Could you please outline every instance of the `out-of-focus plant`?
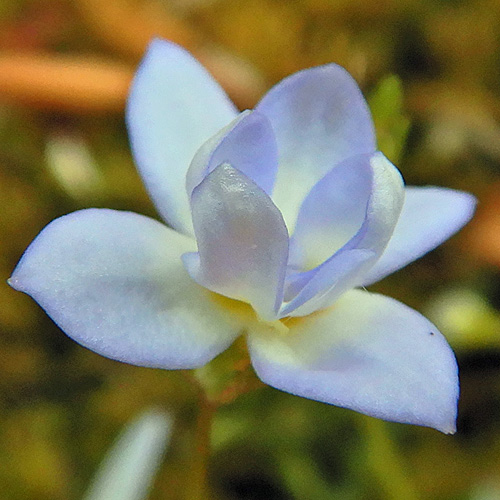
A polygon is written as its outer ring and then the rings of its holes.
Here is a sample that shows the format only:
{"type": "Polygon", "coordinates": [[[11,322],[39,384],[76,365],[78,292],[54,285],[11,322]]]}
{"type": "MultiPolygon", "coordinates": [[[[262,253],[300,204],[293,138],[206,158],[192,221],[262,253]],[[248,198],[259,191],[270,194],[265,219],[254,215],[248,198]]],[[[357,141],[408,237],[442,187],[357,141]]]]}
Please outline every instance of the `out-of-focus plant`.
{"type": "Polygon", "coordinates": [[[106,455],[93,479],[90,487],[84,495],[82,500],[145,500],[159,466],[165,450],[169,443],[172,423],[169,416],[157,410],[150,410],[141,414],[128,424],[106,455]]]}

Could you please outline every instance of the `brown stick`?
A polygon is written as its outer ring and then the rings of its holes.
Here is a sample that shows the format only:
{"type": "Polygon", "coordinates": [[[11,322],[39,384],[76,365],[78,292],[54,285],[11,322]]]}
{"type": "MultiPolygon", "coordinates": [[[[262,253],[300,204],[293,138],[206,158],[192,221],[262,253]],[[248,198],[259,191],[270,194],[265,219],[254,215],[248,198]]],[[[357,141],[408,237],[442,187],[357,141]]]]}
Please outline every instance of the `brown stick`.
{"type": "Polygon", "coordinates": [[[209,71],[241,109],[253,107],[267,88],[265,80],[254,66],[222,48],[211,45],[191,26],[169,14],[167,10],[152,2],[147,4],[149,9],[133,7],[125,0],[75,0],[92,33],[112,49],[124,56],[138,61],[153,37],[162,37],[181,45],[193,54],[209,71]]]}
{"type": "Polygon", "coordinates": [[[0,58],[0,99],[16,101],[39,109],[60,110],[74,112],[95,112],[122,111],[133,73],[132,67],[118,63],[90,57],[81,58],[74,56],[39,55],[19,54],[2,54],[0,58]]]}

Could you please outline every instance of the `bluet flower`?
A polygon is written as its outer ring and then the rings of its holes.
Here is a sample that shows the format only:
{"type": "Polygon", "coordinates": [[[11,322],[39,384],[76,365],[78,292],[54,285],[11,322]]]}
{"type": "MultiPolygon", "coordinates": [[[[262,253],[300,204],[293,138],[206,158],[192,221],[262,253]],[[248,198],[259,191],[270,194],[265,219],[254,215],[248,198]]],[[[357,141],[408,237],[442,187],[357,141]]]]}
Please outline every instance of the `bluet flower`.
{"type": "Polygon", "coordinates": [[[355,81],[341,66],[331,64],[298,72],[279,83],[266,94],[253,111],[238,112],[215,80],[182,47],[157,39],[150,46],[133,83],[126,113],[133,154],[149,193],[166,225],[138,214],[104,209],[83,210],[60,218],[48,225],[28,248],[9,282],[13,287],[32,296],[71,338],[105,356],[137,365],[169,369],[188,369],[203,366],[229,346],[239,334],[247,334],[250,358],[258,376],[269,385],[291,393],[390,420],[434,427],[444,432],[454,432],[458,393],[457,365],[450,347],[435,326],[415,311],[393,299],[363,289],[431,250],[461,228],[470,219],[476,202],[470,194],[436,187],[405,187],[399,171],[377,149],[369,109],[355,81]]]}

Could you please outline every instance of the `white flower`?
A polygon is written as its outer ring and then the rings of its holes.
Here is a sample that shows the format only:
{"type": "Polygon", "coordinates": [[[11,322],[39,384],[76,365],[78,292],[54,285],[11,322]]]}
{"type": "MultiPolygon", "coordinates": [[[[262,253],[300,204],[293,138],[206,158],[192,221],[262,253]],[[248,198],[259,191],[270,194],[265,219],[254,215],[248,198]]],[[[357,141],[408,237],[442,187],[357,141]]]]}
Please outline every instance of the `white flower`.
{"type": "Polygon", "coordinates": [[[290,393],[349,408],[384,419],[434,427],[444,432],[454,432],[458,392],[457,365],[451,349],[433,324],[413,310],[392,299],[357,288],[367,286],[431,250],[463,226],[472,215],[475,199],[466,193],[438,188],[405,188],[398,170],[376,148],[373,126],[367,105],[353,79],[340,67],[333,64],[302,71],[282,81],[265,95],[255,110],[239,114],[220,87],[190,55],[175,45],[158,39],[152,43],[134,81],[126,114],[134,155],[146,185],[162,217],[173,229],[138,214],[101,209],[79,211],[54,221],[30,245],[9,282],[15,288],[31,295],[66,333],[81,344],[105,356],[138,365],[171,369],[201,367],[229,346],[238,335],[247,334],[250,357],[258,376],[266,383],[290,393]]]}

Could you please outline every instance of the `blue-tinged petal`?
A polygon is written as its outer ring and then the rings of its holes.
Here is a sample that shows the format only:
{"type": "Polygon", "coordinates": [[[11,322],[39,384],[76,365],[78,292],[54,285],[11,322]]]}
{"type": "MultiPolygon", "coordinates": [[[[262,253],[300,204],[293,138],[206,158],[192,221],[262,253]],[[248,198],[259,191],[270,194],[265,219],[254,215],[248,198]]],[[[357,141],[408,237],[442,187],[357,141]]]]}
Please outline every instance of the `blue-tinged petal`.
{"type": "Polygon", "coordinates": [[[205,69],[187,51],[172,43],[157,38],[150,45],[133,81],[126,109],[126,116],[132,150],[139,170],[157,208],[164,219],[177,230],[187,233],[192,231],[188,197],[185,190],[186,172],[197,149],[219,130],[235,118],[237,111],[223,90],[205,69]]]}
{"type": "Polygon", "coordinates": [[[340,252],[330,259],[317,269],[307,272],[292,274],[287,281],[285,300],[291,295],[291,300],[284,304],[280,312],[280,317],[293,316],[304,316],[329,306],[346,291],[352,288],[361,271],[372,264],[377,254],[371,250],[361,249],[349,249],[340,252]]]}
{"type": "Polygon", "coordinates": [[[129,423],[107,454],[92,482],[91,486],[84,496],[82,500],[145,500],[159,466],[166,447],[170,438],[172,422],[169,416],[156,410],[148,410],[129,423]]]}
{"type": "Polygon", "coordinates": [[[204,365],[230,345],[240,329],[239,321],[215,301],[213,294],[193,282],[184,269],[181,259],[183,253],[194,249],[194,240],[178,233],[151,219],[137,214],[103,209],[92,209],[78,212],[59,218],[47,226],[27,249],[9,281],[12,287],[33,297],[65,333],[84,346],[107,357],[136,365],[169,369],[198,367],[204,365]]]}
{"type": "Polygon", "coordinates": [[[288,255],[288,233],[281,214],[266,193],[246,176],[228,164],[222,164],[209,174],[201,184],[193,190],[192,201],[193,224],[198,245],[198,253],[185,255],[184,262],[192,278],[207,288],[228,297],[250,303],[261,318],[265,320],[275,319],[282,300],[285,274],[288,255]]]}
{"type": "Polygon", "coordinates": [[[263,115],[255,111],[244,111],[232,123],[225,127],[203,145],[197,152],[187,173],[186,182],[186,187],[189,197],[193,190],[210,172],[223,163],[227,163],[238,166],[238,170],[247,176],[270,196],[274,185],[278,164],[278,156],[276,140],[269,120],[263,115]]]}
{"type": "Polygon", "coordinates": [[[336,167],[313,188],[304,203],[299,219],[301,225],[297,229],[297,237],[294,242],[313,261],[323,257],[329,244],[335,253],[320,265],[308,271],[288,274],[285,297],[290,300],[283,308],[280,315],[302,316],[330,305],[345,291],[353,287],[370,269],[382,253],[393,233],[404,202],[404,188],[401,174],[380,152],[373,155],[359,155],[336,167]],[[335,252],[338,241],[336,234],[336,226],[345,229],[345,233],[357,230],[341,249],[335,252]],[[351,197],[364,208],[364,220],[361,220],[359,209],[353,209],[351,197]],[[339,176],[345,174],[348,179],[347,183],[340,181],[339,176]],[[349,228],[349,216],[352,208],[353,222],[349,228]],[[333,220],[329,224],[328,215],[331,211],[333,220]],[[292,290],[299,292],[290,299],[292,290]],[[316,245],[321,253],[314,254],[316,245]],[[359,182],[359,191],[353,186],[359,182]],[[311,230],[304,227],[310,223],[311,230]],[[345,189],[348,196],[342,195],[345,189]],[[314,221],[317,216],[321,222],[314,221]],[[298,284],[303,286],[300,290],[298,284]]]}
{"type": "Polygon", "coordinates": [[[468,193],[449,189],[434,187],[407,187],[405,201],[400,217],[390,241],[382,255],[377,262],[363,278],[359,285],[367,286],[379,280],[419,258],[439,245],[463,227],[473,215],[476,203],[476,198],[468,193]]]}
{"type": "Polygon", "coordinates": [[[273,198],[283,214],[290,230],[293,228],[300,203],[312,186],[332,168],[347,158],[356,154],[373,153],[376,149],[375,135],[369,109],[354,79],[340,66],[333,64],[300,71],[283,80],[269,91],[263,98],[256,109],[270,119],[277,138],[280,160],[280,166],[273,198]]]}
{"type": "Polygon", "coordinates": [[[454,433],[458,395],[458,378],[456,360],[447,342],[432,323],[415,311],[392,299],[360,290],[353,290],[343,295],[333,307],[304,318],[281,320],[290,329],[286,335],[278,334],[270,328],[255,326],[249,336],[249,348],[253,366],[262,381],[276,388],[296,395],[352,409],[362,413],[387,420],[433,427],[445,433],[454,433]]]}
{"type": "Polygon", "coordinates": [[[369,163],[372,170],[372,188],[367,206],[365,219],[358,233],[346,244],[344,248],[359,248],[370,249],[378,254],[382,253],[391,237],[401,213],[405,197],[404,181],[398,169],[381,153],[377,152],[369,158],[369,163]]]}
{"type": "Polygon", "coordinates": [[[329,171],[310,191],[301,205],[294,232],[290,242],[290,261],[294,266],[304,269],[312,269],[325,261],[346,244],[360,229],[366,216],[368,202],[372,191],[373,171],[370,161],[371,155],[356,155],[342,162],[329,171]]]}

